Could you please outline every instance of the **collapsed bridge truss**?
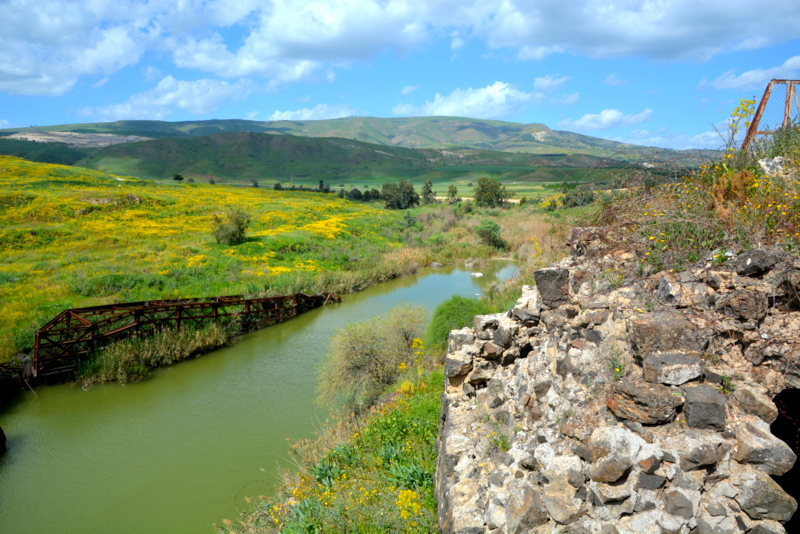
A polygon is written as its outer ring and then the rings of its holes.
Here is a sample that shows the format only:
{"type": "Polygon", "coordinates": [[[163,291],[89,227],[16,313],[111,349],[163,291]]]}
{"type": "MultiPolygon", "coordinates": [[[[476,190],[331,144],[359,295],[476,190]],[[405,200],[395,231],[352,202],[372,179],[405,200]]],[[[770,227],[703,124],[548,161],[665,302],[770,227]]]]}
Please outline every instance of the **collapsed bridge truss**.
{"type": "Polygon", "coordinates": [[[81,359],[110,341],[139,332],[148,333],[161,326],[198,328],[211,321],[223,318],[236,318],[243,332],[274,324],[308,310],[340,299],[330,292],[317,295],[296,294],[287,296],[248,299],[241,296],[223,296],[208,298],[145,301],[71,309],[65,311],[36,331],[33,354],[33,376],[45,376],[74,371],[81,359]]]}

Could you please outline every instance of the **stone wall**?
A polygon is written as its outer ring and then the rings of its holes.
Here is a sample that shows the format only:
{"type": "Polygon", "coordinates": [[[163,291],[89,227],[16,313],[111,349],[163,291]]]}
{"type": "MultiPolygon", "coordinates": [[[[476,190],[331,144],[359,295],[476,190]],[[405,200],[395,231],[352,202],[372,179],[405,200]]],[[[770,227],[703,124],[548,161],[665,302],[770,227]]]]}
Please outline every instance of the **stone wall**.
{"type": "Polygon", "coordinates": [[[440,527],[444,533],[753,533],[783,533],[798,504],[770,477],[790,470],[796,458],[790,447],[770,434],[770,424],[779,414],[771,399],[785,387],[800,387],[800,299],[800,261],[775,251],[754,250],[730,259],[725,267],[706,266],[681,273],[663,272],[645,279],[635,277],[636,259],[623,251],[613,251],[613,237],[602,229],[575,229],[571,237],[573,256],[535,274],[537,287],[525,287],[515,307],[506,313],[475,317],[473,327],[451,332],[445,366],[446,388],[443,397],[436,484],[440,527]]]}

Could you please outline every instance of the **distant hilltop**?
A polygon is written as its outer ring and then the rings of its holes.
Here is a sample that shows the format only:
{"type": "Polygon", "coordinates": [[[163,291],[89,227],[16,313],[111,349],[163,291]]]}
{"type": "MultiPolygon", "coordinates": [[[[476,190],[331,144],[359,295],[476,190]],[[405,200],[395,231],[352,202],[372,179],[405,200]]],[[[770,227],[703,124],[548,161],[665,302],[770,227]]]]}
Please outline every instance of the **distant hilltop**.
{"type": "MultiPolygon", "coordinates": [[[[0,134],[4,133],[30,137],[35,132],[39,135],[63,133],[90,134],[112,134],[125,137],[125,142],[150,138],[188,138],[227,132],[251,132],[290,135],[306,137],[338,137],[376,144],[409,148],[475,149],[537,154],[562,153],[582,153],[605,157],[628,154],[641,156],[653,152],[652,148],[622,143],[566,131],[557,131],[539,123],[528,124],[457,117],[421,117],[399,118],[349,117],[337,119],[310,121],[253,121],[237,119],[171,122],[142,120],[63,125],[0,130],[0,134]]],[[[74,143],[78,138],[55,139],[51,142],[74,143]]]]}

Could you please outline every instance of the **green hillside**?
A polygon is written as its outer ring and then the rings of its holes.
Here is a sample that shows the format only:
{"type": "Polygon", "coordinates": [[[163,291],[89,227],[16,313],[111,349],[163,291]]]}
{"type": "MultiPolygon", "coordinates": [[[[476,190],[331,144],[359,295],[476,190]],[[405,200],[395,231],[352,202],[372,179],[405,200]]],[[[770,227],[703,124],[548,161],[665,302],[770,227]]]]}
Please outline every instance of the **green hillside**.
{"type": "Polygon", "coordinates": [[[507,182],[537,183],[587,180],[586,169],[605,171],[622,166],[621,162],[583,154],[559,154],[541,155],[482,150],[455,151],[440,149],[412,149],[372,144],[340,138],[315,138],[243,132],[229,132],[200,137],[163,139],[114,145],[94,150],[75,164],[115,174],[132,175],[150,179],[170,179],[176,174],[199,181],[226,182],[248,184],[254,180],[268,184],[275,181],[315,187],[320,179],[334,187],[378,187],[389,180],[408,179],[416,183],[431,179],[437,187],[455,184],[467,195],[465,188],[481,176],[491,176],[507,182]]]}
{"type": "Polygon", "coordinates": [[[252,132],[314,137],[339,137],[388,146],[420,148],[478,149],[533,153],[580,152],[605,157],[611,156],[648,154],[652,149],[569,132],[552,130],[543,124],[527,124],[455,117],[421,117],[399,118],[348,117],[347,118],[313,121],[252,121],[236,119],[174,122],[154,121],[127,121],[49,126],[0,131],[0,133],[32,130],[87,133],[112,133],[122,135],[135,135],[154,138],[189,138],[227,132],[252,132]]]}

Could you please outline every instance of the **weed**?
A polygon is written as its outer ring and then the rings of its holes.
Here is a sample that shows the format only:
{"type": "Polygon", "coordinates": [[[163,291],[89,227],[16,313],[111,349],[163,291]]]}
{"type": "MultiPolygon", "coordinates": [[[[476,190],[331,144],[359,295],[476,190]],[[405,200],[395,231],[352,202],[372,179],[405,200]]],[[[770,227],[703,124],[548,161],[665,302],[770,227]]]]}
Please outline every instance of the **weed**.
{"type": "Polygon", "coordinates": [[[621,360],[619,355],[616,354],[609,359],[607,364],[609,368],[613,374],[614,381],[618,381],[624,376],[626,371],[624,363],[621,360]]]}
{"type": "Polygon", "coordinates": [[[721,375],[721,383],[719,389],[719,391],[725,395],[730,395],[733,391],[735,389],[735,385],[732,381],[731,377],[727,375],[721,375]]]}

